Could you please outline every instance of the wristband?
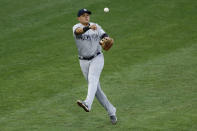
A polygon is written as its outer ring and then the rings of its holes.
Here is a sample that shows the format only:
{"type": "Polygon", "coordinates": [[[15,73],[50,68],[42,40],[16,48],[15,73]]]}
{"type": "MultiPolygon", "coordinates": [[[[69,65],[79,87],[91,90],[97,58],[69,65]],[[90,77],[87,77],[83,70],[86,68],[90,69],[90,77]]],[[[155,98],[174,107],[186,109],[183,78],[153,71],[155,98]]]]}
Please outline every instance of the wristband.
{"type": "Polygon", "coordinates": [[[101,37],[102,40],[104,37],[109,37],[108,34],[104,33],[101,37]]]}
{"type": "Polygon", "coordinates": [[[83,29],[84,32],[88,31],[90,28],[89,26],[85,26],[83,29]]]}

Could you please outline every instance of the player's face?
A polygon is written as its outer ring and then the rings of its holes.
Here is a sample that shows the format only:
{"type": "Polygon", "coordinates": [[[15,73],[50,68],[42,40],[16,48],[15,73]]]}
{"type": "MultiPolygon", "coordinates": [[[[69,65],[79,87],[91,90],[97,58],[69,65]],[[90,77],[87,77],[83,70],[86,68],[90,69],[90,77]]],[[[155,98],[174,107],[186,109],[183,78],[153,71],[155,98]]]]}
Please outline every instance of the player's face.
{"type": "Polygon", "coordinates": [[[78,20],[81,21],[79,22],[85,25],[87,25],[89,23],[90,17],[88,13],[85,13],[79,17],[78,16],[78,20]]]}

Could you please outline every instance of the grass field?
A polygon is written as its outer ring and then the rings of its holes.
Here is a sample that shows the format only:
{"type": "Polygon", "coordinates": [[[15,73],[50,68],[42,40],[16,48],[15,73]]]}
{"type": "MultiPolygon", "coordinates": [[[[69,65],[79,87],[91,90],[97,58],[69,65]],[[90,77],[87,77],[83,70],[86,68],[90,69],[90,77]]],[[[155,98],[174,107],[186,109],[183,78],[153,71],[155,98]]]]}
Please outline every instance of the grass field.
{"type": "Polygon", "coordinates": [[[197,131],[197,18],[197,0],[88,0],[84,1],[76,0],[36,0],[32,1],[20,0],[0,0],[0,73],[0,131],[77,131],[81,130],[88,131],[176,131],[197,131]],[[92,11],[91,21],[100,24],[109,35],[114,38],[115,43],[110,51],[104,52],[105,58],[105,65],[100,79],[102,88],[110,100],[117,107],[118,125],[111,125],[106,112],[96,99],[95,100],[91,112],[87,113],[77,106],[76,99],[85,99],[87,91],[87,84],[81,73],[77,56],[77,49],[72,34],[72,26],[77,23],[76,17],[77,11],[82,8],[87,8],[92,11]],[[102,12],[104,7],[109,7],[111,12],[107,13],[102,12]]]}

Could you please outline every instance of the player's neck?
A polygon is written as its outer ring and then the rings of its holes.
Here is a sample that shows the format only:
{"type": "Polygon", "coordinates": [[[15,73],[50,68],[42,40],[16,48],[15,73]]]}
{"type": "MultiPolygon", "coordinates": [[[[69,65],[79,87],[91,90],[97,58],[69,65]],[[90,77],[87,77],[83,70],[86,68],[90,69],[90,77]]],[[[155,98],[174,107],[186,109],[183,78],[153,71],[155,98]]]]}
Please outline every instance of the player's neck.
{"type": "Polygon", "coordinates": [[[90,25],[89,22],[87,23],[80,23],[85,26],[89,26],[90,25]]]}

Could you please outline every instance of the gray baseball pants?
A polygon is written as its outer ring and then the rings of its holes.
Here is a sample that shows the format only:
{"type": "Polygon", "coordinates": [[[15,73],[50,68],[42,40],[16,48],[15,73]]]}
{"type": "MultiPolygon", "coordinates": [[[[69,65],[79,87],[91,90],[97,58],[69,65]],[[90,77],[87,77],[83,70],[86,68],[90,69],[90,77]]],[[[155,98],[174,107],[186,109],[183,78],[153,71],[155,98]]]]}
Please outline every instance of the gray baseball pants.
{"type": "Polygon", "coordinates": [[[102,53],[100,54],[91,60],[79,60],[80,62],[80,66],[84,76],[88,83],[88,91],[86,99],[84,102],[88,105],[89,110],[91,110],[92,105],[95,95],[96,97],[100,103],[106,110],[107,111],[109,116],[115,115],[116,111],[116,108],[111,104],[102,90],[100,84],[99,80],[100,76],[101,73],[104,65],[104,57],[102,53]]]}

